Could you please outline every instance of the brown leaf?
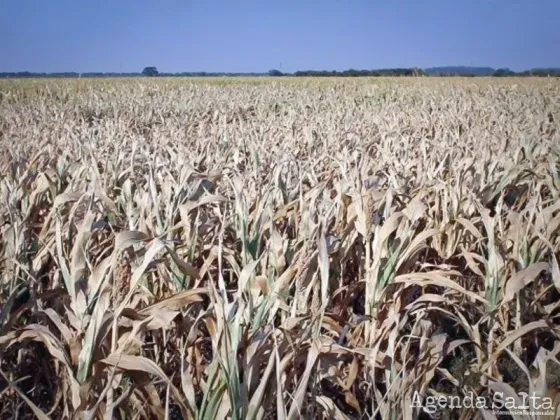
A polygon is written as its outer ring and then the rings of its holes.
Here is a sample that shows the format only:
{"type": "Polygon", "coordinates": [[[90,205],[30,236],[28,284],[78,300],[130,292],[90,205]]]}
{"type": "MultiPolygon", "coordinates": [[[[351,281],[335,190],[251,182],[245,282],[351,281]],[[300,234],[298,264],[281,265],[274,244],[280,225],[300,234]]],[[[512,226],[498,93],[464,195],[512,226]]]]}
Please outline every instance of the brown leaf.
{"type": "Polygon", "coordinates": [[[179,406],[184,416],[187,418],[189,417],[188,410],[184,403],[180,393],[157,364],[151,360],[141,356],[135,356],[124,354],[117,354],[113,353],[99,362],[106,365],[112,366],[125,371],[138,371],[150,374],[156,376],[167,384],[174,394],[176,402],[179,406]]]}
{"type": "Polygon", "coordinates": [[[502,305],[512,300],[517,292],[534,281],[539,276],[542,271],[549,271],[550,267],[548,263],[543,262],[532,265],[523,270],[516,273],[506,282],[503,300],[502,301],[502,305]]]}
{"type": "Polygon", "coordinates": [[[520,328],[509,333],[506,337],[497,347],[494,352],[484,365],[480,371],[487,371],[491,364],[498,358],[501,353],[505,349],[515,341],[520,338],[524,335],[528,333],[537,329],[548,329],[549,327],[545,320],[537,320],[524,325],[520,328]]]}
{"type": "Polygon", "coordinates": [[[205,288],[198,288],[180,292],[170,297],[166,298],[146,307],[137,313],[146,317],[163,309],[175,311],[183,309],[184,307],[193,303],[202,302],[202,295],[208,294],[208,290],[205,288]]]}

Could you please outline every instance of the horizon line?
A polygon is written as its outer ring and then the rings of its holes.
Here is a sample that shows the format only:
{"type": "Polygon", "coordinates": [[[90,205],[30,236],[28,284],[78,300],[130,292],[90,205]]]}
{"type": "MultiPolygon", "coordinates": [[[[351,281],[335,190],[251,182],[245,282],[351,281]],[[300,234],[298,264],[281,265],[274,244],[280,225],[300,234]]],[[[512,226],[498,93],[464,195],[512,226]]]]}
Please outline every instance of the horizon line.
{"type": "MultiPolygon", "coordinates": [[[[271,68],[267,71],[230,71],[208,70],[172,71],[159,70],[157,66],[147,66],[144,68],[155,67],[159,74],[198,74],[202,73],[211,74],[268,74],[272,71],[277,71],[283,74],[293,74],[299,72],[317,72],[340,73],[351,71],[362,72],[390,71],[391,70],[422,70],[447,69],[459,69],[498,70],[505,70],[517,73],[539,70],[560,70],[560,66],[550,66],[532,67],[517,71],[507,67],[458,65],[434,65],[436,66],[421,67],[417,66],[365,68],[358,68],[350,67],[344,70],[310,68],[300,69],[293,71],[283,71],[276,68],[271,68]]],[[[13,73],[52,74],[65,74],[69,73],[82,74],[142,74],[142,71],[121,71],[123,70],[116,71],[112,70],[104,71],[81,71],[71,70],[49,71],[25,70],[0,70],[0,74],[13,73]]]]}

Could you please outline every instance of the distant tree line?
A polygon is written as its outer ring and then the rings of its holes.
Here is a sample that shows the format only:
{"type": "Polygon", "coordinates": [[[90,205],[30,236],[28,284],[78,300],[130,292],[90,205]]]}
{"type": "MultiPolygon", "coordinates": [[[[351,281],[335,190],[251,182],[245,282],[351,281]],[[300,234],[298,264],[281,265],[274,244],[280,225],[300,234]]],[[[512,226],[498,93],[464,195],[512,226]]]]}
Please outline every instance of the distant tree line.
{"type": "Polygon", "coordinates": [[[359,70],[351,69],[343,71],[317,71],[313,70],[301,71],[297,71],[292,74],[282,74],[276,70],[272,70],[268,73],[273,76],[320,77],[401,77],[451,77],[455,76],[466,77],[547,77],[560,77],[560,68],[544,69],[535,69],[518,72],[513,71],[509,69],[471,68],[466,68],[458,67],[440,71],[435,68],[428,69],[412,68],[401,68],[366,70],[359,70]]]}
{"type": "Polygon", "coordinates": [[[113,72],[87,72],[83,73],[73,72],[42,73],[30,72],[0,72],[0,78],[121,78],[144,77],[259,77],[267,76],[278,77],[388,77],[447,77],[452,76],[469,77],[488,76],[495,77],[560,77],[560,68],[536,69],[516,72],[506,68],[502,69],[495,69],[487,67],[437,67],[424,69],[416,68],[397,68],[366,70],[360,70],[352,69],[341,71],[309,70],[297,71],[293,73],[284,73],[276,69],[271,70],[266,73],[190,72],[171,73],[159,72],[155,66],[144,67],[142,72],[117,73],[113,72]]]}
{"type": "Polygon", "coordinates": [[[422,69],[414,68],[395,68],[393,69],[361,70],[351,69],[338,72],[339,71],[317,71],[313,70],[297,71],[292,75],[296,77],[362,77],[403,76],[409,77],[414,76],[428,76],[422,69]]]}
{"type": "Polygon", "coordinates": [[[126,78],[149,77],[234,77],[247,77],[268,76],[268,73],[237,73],[215,72],[192,72],[170,73],[159,72],[156,74],[144,74],[139,72],[133,73],[123,73],[109,72],[105,73],[99,72],[84,72],[86,73],[70,72],[42,73],[34,72],[0,72],[0,78],[126,78]]]}

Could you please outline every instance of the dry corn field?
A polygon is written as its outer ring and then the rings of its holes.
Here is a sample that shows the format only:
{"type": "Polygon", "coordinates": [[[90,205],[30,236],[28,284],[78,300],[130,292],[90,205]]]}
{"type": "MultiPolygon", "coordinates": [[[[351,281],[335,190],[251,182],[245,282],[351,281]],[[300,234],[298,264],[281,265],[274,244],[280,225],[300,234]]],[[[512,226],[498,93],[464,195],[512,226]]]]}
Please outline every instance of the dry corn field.
{"type": "Polygon", "coordinates": [[[0,84],[0,419],[323,419],[506,418],[486,407],[441,408],[431,415],[425,404],[439,396],[518,397],[521,392],[552,399],[548,415],[518,415],[515,419],[560,417],[560,301],[560,83],[554,79],[416,79],[180,80],[172,79],[5,81],[0,84]]]}

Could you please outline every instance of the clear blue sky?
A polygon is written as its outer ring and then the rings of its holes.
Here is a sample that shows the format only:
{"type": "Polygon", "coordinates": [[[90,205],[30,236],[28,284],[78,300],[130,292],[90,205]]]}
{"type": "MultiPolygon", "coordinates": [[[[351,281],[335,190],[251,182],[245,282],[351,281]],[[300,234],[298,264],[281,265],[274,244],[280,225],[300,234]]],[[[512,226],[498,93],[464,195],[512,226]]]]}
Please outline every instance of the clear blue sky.
{"type": "Polygon", "coordinates": [[[198,71],[265,72],[273,68],[289,71],[308,69],[330,70],[452,65],[507,67],[516,70],[538,67],[560,67],[560,0],[276,0],[158,0],[2,0],[0,18],[0,71],[117,71],[134,72],[152,64],[165,72],[198,71]]]}

